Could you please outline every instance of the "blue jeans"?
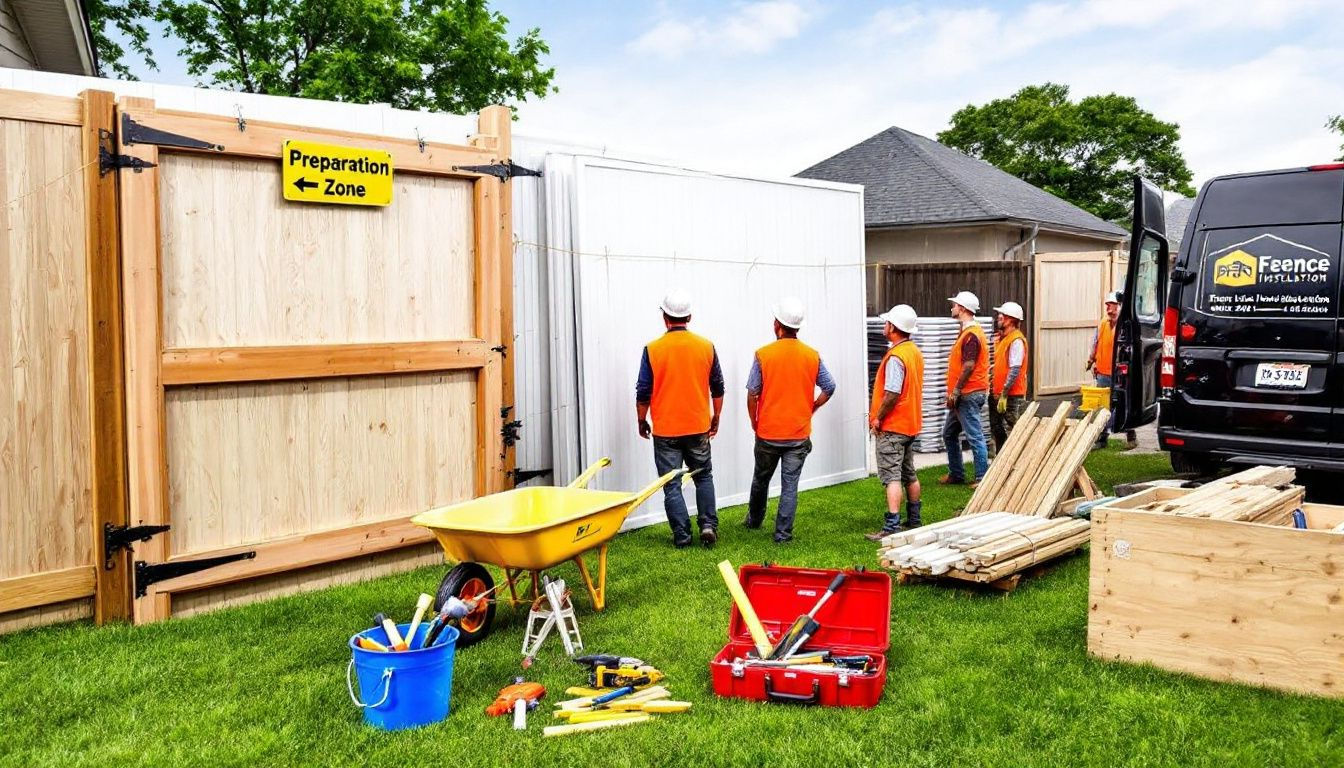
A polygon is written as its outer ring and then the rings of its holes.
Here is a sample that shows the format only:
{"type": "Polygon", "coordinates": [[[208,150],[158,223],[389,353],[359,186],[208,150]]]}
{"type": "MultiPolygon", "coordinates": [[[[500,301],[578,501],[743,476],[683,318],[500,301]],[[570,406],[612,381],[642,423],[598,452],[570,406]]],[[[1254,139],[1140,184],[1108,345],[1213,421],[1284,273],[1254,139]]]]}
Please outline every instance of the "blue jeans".
{"type": "Polygon", "coordinates": [[[964,432],[970,445],[977,480],[983,480],[987,473],[989,464],[987,446],[981,414],[987,398],[987,392],[978,392],[963,395],[958,402],[955,413],[950,412],[946,415],[942,433],[947,452],[949,476],[953,482],[965,482],[965,475],[959,437],[964,432]]]}
{"type": "MultiPolygon", "coordinates": [[[[696,490],[697,511],[700,526],[717,530],[718,526],[715,492],[712,473],[710,441],[707,433],[677,437],[653,437],[654,457],[657,471],[660,476],[685,465],[691,471],[699,470],[693,477],[696,490]]],[[[682,492],[682,483],[680,477],[664,485],[664,506],[675,543],[682,544],[691,542],[691,533],[689,515],[682,492]]]]}
{"type": "Polygon", "coordinates": [[[780,466],[781,493],[775,521],[775,538],[791,539],[797,504],[798,487],[805,460],[812,448],[811,440],[805,440],[799,445],[791,447],[774,445],[758,438],[755,442],[754,455],[755,462],[748,507],[748,526],[754,528],[760,526],[764,520],[769,485],[777,466],[780,466]]]}

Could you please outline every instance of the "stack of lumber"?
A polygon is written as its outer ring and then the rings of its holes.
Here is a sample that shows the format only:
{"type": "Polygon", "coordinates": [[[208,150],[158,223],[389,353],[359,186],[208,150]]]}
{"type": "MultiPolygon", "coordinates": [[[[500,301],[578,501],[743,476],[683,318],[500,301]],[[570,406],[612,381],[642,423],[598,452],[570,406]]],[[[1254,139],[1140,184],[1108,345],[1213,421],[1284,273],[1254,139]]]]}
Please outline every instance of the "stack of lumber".
{"type": "Polygon", "coordinates": [[[670,691],[662,686],[651,686],[603,704],[594,704],[595,697],[613,691],[569,688],[567,692],[585,694],[579,698],[558,702],[553,716],[564,724],[545,727],[542,733],[546,738],[647,722],[654,719],[654,715],[681,713],[688,712],[693,705],[688,702],[670,700],[670,691]]]}
{"type": "Polygon", "coordinates": [[[1089,540],[1089,521],[1073,518],[1049,519],[1032,515],[991,512],[961,516],[910,531],[890,535],[882,540],[879,555],[882,566],[912,576],[941,576],[985,583],[999,581],[1033,565],[1077,549],[1089,540]]]}
{"type": "Polygon", "coordinates": [[[1197,517],[1281,525],[1290,525],[1293,511],[1301,507],[1304,500],[1304,487],[1291,484],[1295,479],[1295,470],[1289,467],[1272,467],[1260,466],[1205,484],[1193,492],[1177,498],[1154,502],[1138,508],[1143,510],[1187,517],[1197,517]]]}
{"type": "Polygon", "coordinates": [[[1023,412],[1003,449],[994,460],[987,475],[979,484],[961,515],[1000,511],[1047,518],[1053,516],[1061,502],[1078,481],[1084,461],[1110,419],[1110,411],[1101,408],[1080,419],[1069,419],[1074,404],[1066,401],[1049,418],[1036,416],[1037,403],[1031,403],[1023,412]]]}

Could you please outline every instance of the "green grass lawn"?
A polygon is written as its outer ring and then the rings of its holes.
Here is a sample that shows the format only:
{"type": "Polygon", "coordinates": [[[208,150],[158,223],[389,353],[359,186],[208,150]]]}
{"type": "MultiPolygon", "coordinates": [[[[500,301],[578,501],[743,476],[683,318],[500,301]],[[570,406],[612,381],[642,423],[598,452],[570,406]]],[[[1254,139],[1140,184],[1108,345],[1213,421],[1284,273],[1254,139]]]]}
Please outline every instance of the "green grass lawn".
{"type": "MultiPolygon", "coordinates": [[[[881,703],[873,710],[806,709],[715,698],[709,686],[708,661],[725,643],[730,601],[714,565],[722,559],[823,567],[875,566],[875,546],[859,536],[879,522],[880,487],[871,479],[802,494],[795,543],[772,545],[768,532],[741,529],[742,508],[722,511],[722,543],[715,549],[672,550],[664,526],[623,535],[612,545],[608,611],[598,615],[579,597],[579,621],[588,651],[637,655],[665,669],[674,697],[695,702],[693,712],[605,732],[543,740],[552,702],[583,677],[552,636],[532,672],[551,691],[523,734],[512,730],[509,718],[486,718],[481,711],[518,671],[525,612],[500,608],[493,636],[458,655],[451,715],[444,724],[394,735],[365,727],[344,689],[348,637],[380,610],[404,620],[420,591],[433,591],[445,569],[435,568],[146,627],[67,625],[0,637],[0,765],[359,765],[399,768],[427,765],[537,766],[692,765],[786,766],[1004,766],[1125,765],[1302,766],[1344,765],[1344,703],[1197,680],[1148,668],[1098,662],[1086,656],[1088,557],[1073,557],[1007,595],[933,585],[894,587],[888,681],[881,703]]],[[[1088,467],[1101,486],[1170,473],[1164,454],[1127,456],[1112,449],[1092,455],[1088,467]]],[[[940,468],[924,472],[926,521],[942,520],[966,502],[968,490],[937,487],[940,468]]],[[[569,565],[558,574],[577,585],[578,573],[569,565]]]]}

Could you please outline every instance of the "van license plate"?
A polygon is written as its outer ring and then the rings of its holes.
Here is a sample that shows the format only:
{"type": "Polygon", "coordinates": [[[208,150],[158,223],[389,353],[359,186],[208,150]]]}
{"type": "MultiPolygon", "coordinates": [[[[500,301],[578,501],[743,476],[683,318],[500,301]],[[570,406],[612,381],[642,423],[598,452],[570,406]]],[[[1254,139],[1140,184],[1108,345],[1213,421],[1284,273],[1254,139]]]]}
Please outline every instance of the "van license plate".
{"type": "Polygon", "coordinates": [[[1262,363],[1257,366],[1255,382],[1255,387],[1302,389],[1306,387],[1310,365],[1283,363],[1262,363]]]}

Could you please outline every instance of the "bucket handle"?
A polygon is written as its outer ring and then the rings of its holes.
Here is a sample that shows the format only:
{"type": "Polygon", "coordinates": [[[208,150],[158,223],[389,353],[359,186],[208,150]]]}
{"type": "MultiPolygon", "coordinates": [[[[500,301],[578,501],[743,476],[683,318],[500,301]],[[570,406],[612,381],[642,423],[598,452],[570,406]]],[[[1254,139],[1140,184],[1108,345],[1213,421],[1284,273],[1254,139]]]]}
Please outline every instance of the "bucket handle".
{"type": "Polygon", "coordinates": [[[352,674],[354,663],[353,657],[347,667],[347,687],[350,698],[355,705],[361,708],[369,708],[376,709],[385,704],[390,694],[390,685],[393,672],[392,668],[385,668],[382,675],[382,683],[385,685],[383,697],[375,704],[367,704],[360,702],[353,689],[352,674]]]}

